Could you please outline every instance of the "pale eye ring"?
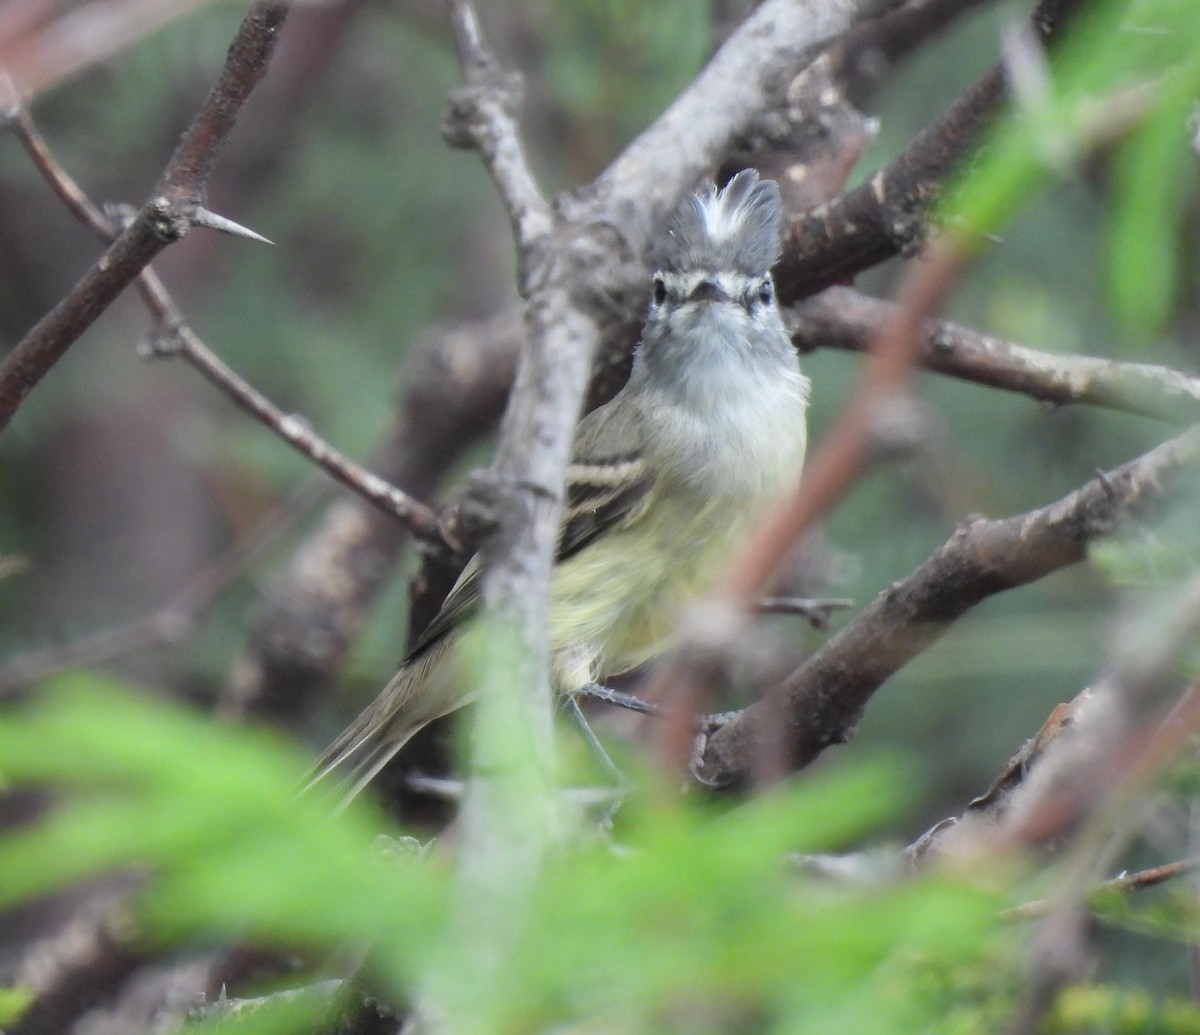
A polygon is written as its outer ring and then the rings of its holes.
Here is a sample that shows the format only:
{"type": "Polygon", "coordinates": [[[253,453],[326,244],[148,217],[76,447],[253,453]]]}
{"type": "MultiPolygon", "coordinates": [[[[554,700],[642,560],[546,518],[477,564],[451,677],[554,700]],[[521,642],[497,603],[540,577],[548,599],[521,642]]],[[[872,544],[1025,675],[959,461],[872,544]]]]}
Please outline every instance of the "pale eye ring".
{"type": "Polygon", "coordinates": [[[759,286],[757,295],[759,302],[765,305],[771,304],[773,297],[773,286],[770,278],[766,278],[759,286]]]}
{"type": "Polygon", "coordinates": [[[662,305],[665,301],[667,297],[667,290],[664,282],[661,277],[655,277],[653,283],[653,300],[656,305],[662,305]]]}

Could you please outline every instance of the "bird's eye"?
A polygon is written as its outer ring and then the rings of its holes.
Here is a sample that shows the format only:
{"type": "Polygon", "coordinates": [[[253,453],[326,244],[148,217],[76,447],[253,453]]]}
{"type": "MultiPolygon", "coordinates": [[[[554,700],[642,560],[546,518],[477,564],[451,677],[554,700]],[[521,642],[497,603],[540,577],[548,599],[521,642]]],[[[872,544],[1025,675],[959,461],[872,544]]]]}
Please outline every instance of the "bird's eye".
{"type": "Polygon", "coordinates": [[[773,296],[773,288],[771,280],[767,278],[759,285],[757,296],[759,301],[764,305],[768,305],[772,302],[773,296]]]}
{"type": "Polygon", "coordinates": [[[653,300],[656,305],[660,305],[665,302],[667,295],[667,290],[664,282],[661,277],[656,277],[653,282],[653,300]]]}

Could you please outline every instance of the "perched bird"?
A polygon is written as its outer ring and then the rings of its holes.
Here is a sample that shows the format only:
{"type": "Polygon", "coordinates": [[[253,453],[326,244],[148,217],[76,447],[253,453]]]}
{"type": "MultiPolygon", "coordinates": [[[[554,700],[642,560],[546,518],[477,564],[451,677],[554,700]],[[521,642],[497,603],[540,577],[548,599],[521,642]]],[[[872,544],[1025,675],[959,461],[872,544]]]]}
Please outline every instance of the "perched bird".
{"type": "MultiPolygon", "coordinates": [[[[702,589],[750,522],[798,480],[806,446],[807,384],[778,310],[770,269],[779,257],[783,222],[778,186],[747,169],[719,190],[710,182],[683,200],[651,247],[653,277],[649,310],[629,381],[621,392],[578,424],[566,482],[566,504],[550,588],[548,640],[555,688],[565,694],[640,665],[665,650],[680,606],[702,589]]],[[[455,647],[478,602],[480,569],[477,557],[469,563],[439,612],[383,691],[318,760],[318,779],[337,778],[348,799],[362,789],[422,726],[467,703],[455,647]]]]}

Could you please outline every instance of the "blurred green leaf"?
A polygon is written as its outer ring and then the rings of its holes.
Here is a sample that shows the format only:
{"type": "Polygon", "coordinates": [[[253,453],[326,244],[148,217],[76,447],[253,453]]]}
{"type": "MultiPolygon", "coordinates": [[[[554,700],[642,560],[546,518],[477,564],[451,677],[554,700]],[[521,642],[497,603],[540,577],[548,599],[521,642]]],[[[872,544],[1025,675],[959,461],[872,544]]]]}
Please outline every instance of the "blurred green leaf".
{"type": "Polygon", "coordinates": [[[946,198],[942,216],[974,241],[995,232],[1029,204],[1029,199],[1050,175],[1068,173],[1079,155],[1127,134],[1120,150],[1110,224],[1108,268],[1114,310],[1128,327],[1144,332],[1159,327],[1167,316],[1177,277],[1178,227],[1183,196],[1189,182],[1187,116],[1200,77],[1200,21],[1190,0],[1109,0],[1077,15],[1050,57],[1051,76],[1044,96],[1027,99],[993,131],[979,161],[972,164],[946,198]],[[1128,133],[1122,106],[1133,106],[1133,131],[1128,133]]]}
{"type": "Polygon", "coordinates": [[[22,1013],[33,1002],[34,994],[31,989],[23,987],[0,987],[0,1025],[7,1025],[19,1018],[22,1013]]]}
{"type": "MultiPolygon", "coordinates": [[[[526,896],[484,1013],[489,1033],[519,1032],[599,1015],[617,1017],[629,1031],[695,1031],[696,1003],[711,1007],[713,1018],[758,1017],[768,1030],[827,1031],[832,1021],[854,1016],[874,1030],[921,1031],[932,1015],[918,996],[897,1007],[898,985],[876,974],[880,966],[913,956],[961,960],[977,950],[994,920],[997,896],[936,876],[856,889],[800,876],[787,861],[791,851],[834,848],[862,835],[911,797],[912,779],[895,763],[878,762],[824,772],[734,809],[680,801],[664,789],[631,802],[619,846],[583,837],[564,844],[526,896]]],[[[59,785],[62,798],[39,819],[0,838],[0,885],[5,905],[112,867],[144,867],[147,875],[136,904],[144,939],[172,941],[248,938],[267,944],[310,946],[371,945],[373,968],[400,1002],[429,989],[466,996],[474,972],[461,955],[481,948],[444,940],[452,906],[447,873],[435,855],[396,862],[372,847],[382,820],[361,806],[331,817],[315,798],[295,794],[303,761],[278,739],[252,730],[227,727],[90,677],[73,675],[48,688],[34,705],[0,722],[0,757],[9,780],[59,785]]],[[[256,1031],[291,1031],[320,1005],[266,1004],[256,1031]]]]}
{"type": "Polygon", "coordinates": [[[1194,185],[1196,157],[1191,152],[1187,129],[1188,117],[1200,79],[1200,59],[1192,69],[1177,71],[1166,97],[1152,116],[1122,144],[1114,165],[1115,183],[1107,264],[1114,309],[1130,333],[1143,337],[1162,328],[1169,316],[1178,290],[1180,235],[1184,203],[1189,187],[1194,185]]]}

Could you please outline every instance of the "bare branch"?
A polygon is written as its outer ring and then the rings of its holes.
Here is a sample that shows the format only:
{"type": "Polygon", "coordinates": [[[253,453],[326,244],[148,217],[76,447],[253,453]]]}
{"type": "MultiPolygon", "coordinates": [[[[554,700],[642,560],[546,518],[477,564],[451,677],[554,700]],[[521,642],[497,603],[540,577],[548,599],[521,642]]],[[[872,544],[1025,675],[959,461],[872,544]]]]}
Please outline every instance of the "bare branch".
{"type": "Polygon", "coordinates": [[[853,103],[862,109],[894,65],[957,19],[980,6],[983,0],[911,0],[894,11],[858,26],[845,40],[829,53],[834,74],[853,103]]]}
{"type": "Polygon", "coordinates": [[[83,891],[69,922],[53,934],[29,945],[13,978],[15,983],[30,990],[35,996],[21,1016],[4,1027],[7,1035],[43,1035],[48,1032],[69,1032],[75,1020],[124,983],[147,961],[147,953],[133,943],[127,905],[130,893],[136,888],[139,878],[125,874],[83,891]]]}
{"type": "MultiPolygon", "coordinates": [[[[222,709],[232,715],[273,716],[293,724],[301,722],[318,693],[331,685],[373,601],[387,583],[405,539],[405,529],[360,498],[337,500],[294,554],[285,572],[268,588],[262,612],[253,622],[246,646],[223,697],[222,709]]],[[[390,482],[422,496],[431,495],[463,452],[498,421],[510,386],[521,336],[521,322],[511,312],[493,319],[426,334],[407,352],[399,380],[404,386],[396,421],[368,463],[390,482]]],[[[461,568],[432,549],[414,587],[410,627],[420,632],[436,612],[461,568]]]]}
{"type": "MultiPolygon", "coordinates": [[[[1200,379],[1157,365],[1121,362],[1086,356],[1052,354],[1019,346],[949,321],[931,320],[922,325],[919,365],[937,373],[1022,394],[1049,403],[1099,405],[1180,425],[1191,423],[1200,415],[1200,379]]],[[[895,305],[845,288],[833,287],[791,308],[787,316],[794,343],[804,352],[825,347],[864,352],[881,326],[894,317],[895,305]]]]}
{"type": "Polygon", "coordinates": [[[0,40],[0,64],[18,83],[22,91],[35,93],[91,65],[104,60],[152,32],[202,6],[211,0],[93,0],[76,6],[39,30],[18,33],[0,40]]]}
{"type": "Polygon", "coordinates": [[[0,123],[6,123],[25,149],[35,166],[62,202],[77,219],[108,243],[116,236],[116,231],[107,217],[101,212],[56,159],[38,130],[26,104],[14,99],[13,105],[0,117],[0,123]]]}
{"type": "MultiPolygon", "coordinates": [[[[1195,872],[1200,866],[1200,858],[1190,858],[1160,865],[1121,875],[1104,882],[1087,894],[1089,898],[1108,893],[1119,893],[1124,894],[1144,890],[1195,872]]],[[[1023,922],[1044,917],[1052,910],[1054,904],[1048,900],[1034,900],[1005,911],[1003,915],[1004,919],[1016,922],[1023,922]]]]}
{"type": "MultiPolygon", "coordinates": [[[[1171,480],[1200,457],[1200,430],[1193,429],[1046,507],[1002,520],[975,519],[961,526],[954,536],[912,574],[888,588],[853,621],[830,640],[787,681],[784,692],[794,766],[803,767],[829,745],[848,740],[869,698],[896,670],[939,638],[953,620],[990,595],[1031,582],[1085,558],[1088,544],[1161,498],[1171,480]]],[[[696,764],[696,776],[707,784],[729,788],[745,782],[755,753],[755,714],[759,704],[739,712],[708,739],[696,764]]]]}
{"type": "MultiPolygon", "coordinates": [[[[181,356],[231,399],[333,477],[388,514],[403,521],[417,537],[439,546],[451,541],[433,511],[342,454],[315,433],[301,418],[283,412],[215,355],[186,324],[181,313],[154,270],[148,266],[137,273],[137,286],[156,323],[143,352],[148,357],[181,356]]],[[[103,239],[110,240],[119,232],[108,216],[99,210],[56,160],[25,107],[20,107],[12,118],[13,128],[38,168],[70,210],[103,239]]],[[[200,208],[198,221],[210,227],[268,242],[257,234],[200,208]]],[[[116,215],[133,219],[137,216],[113,205],[116,215]]]]}
{"type": "Polygon", "coordinates": [[[222,145],[233,127],[240,109],[265,72],[290,4],[260,0],[253,5],[238,30],[217,83],[189,130],[184,135],[151,197],[130,224],[85,275],[0,363],[0,434],[31,391],[82,334],[162,248],[186,235],[204,201],[207,181],[222,145]]]}
{"type": "Polygon", "coordinates": [[[797,615],[804,618],[815,629],[822,631],[828,629],[833,613],[853,606],[853,600],[845,598],[805,598],[770,596],[756,600],[756,608],[760,613],[797,615]]]}
{"type": "Polygon", "coordinates": [[[653,124],[640,134],[580,198],[599,211],[619,229],[636,256],[681,194],[726,157],[736,137],[764,110],[773,106],[790,75],[809,63],[819,50],[864,16],[877,13],[882,5],[866,0],[765,0],[729,38],[697,78],[653,124]]]}
{"type": "Polygon", "coordinates": [[[509,215],[519,255],[519,286],[523,296],[528,292],[530,279],[541,264],[541,257],[554,226],[550,209],[537,187],[520,143],[516,117],[522,102],[523,86],[520,74],[500,67],[483,39],[473,6],[468,0],[451,0],[449,7],[465,83],[451,93],[450,106],[443,125],[443,136],[452,146],[477,149],[491,175],[509,215]]]}
{"type": "MultiPolygon", "coordinates": [[[[920,244],[926,231],[926,213],[950,173],[976,145],[1009,95],[1005,66],[1000,62],[972,87],[959,96],[943,116],[922,130],[889,165],[858,187],[797,217],[791,224],[782,259],[775,272],[781,301],[793,302],[853,276],[897,254],[906,253],[920,244]]],[[[1046,41],[1055,34],[1083,0],[1042,0],[1032,19],[1039,40],[1046,41]]]]}

